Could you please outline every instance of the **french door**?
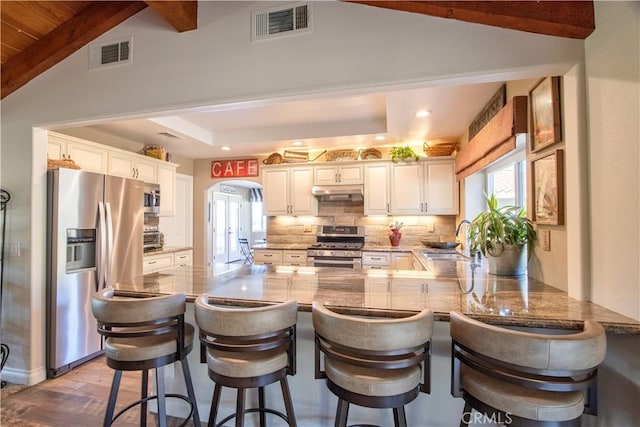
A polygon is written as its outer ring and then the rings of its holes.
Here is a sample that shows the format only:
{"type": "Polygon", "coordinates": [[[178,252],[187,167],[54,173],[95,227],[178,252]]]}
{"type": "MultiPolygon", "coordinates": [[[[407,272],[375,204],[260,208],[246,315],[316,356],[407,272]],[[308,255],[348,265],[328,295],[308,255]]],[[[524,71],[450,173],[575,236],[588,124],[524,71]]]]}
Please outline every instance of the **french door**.
{"type": "Polygon", "coordinates": [[[242,198],[238,196],[215,192],[213,199],[213,225],[212,244],[214,259],[214,263],[227,263],[236,261],[241,259],[241,254],[238,240],[241,224],[241,206],[242,198]]]}

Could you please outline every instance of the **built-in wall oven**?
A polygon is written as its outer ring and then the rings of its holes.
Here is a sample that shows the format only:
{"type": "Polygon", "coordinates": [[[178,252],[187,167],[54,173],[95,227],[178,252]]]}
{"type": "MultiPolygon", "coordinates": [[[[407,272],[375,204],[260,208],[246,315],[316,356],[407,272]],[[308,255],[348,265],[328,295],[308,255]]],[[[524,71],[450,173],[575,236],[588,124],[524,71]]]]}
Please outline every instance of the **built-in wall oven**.
{"type": "Polygon", "coordinates": [[[362,259],[361,250],[364,244],[364,227],[358,226],[342,226],[325,225],[319,226],[316,239],[316,243],[311,245],[307,251],[307,265],[317,267],[332,267],[341,268],[358,269],[362,268],[361,257],[362,259]]]}

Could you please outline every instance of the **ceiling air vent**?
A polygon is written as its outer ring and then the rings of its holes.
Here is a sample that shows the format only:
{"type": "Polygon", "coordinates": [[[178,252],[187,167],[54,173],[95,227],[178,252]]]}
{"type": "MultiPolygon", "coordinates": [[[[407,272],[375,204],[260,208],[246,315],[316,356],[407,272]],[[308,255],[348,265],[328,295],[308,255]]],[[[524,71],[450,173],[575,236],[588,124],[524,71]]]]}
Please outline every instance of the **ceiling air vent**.
{"type": "Polygon", "coordinates": [[[310,4],[299,3],[251,12],[252,14],[252,41],[264,40],[286,35],[292,35],[311,31],[311,21],[310,4]]]}
{"type": "Polygon", "coordinates": [[[112,66],[130,64],[132,61],[132,38],[128,38],[130,39],[119,41],[102,43],[102,44],[91,46],[89,50],[90,58],[89,69],[99,69],[112,66]]]}

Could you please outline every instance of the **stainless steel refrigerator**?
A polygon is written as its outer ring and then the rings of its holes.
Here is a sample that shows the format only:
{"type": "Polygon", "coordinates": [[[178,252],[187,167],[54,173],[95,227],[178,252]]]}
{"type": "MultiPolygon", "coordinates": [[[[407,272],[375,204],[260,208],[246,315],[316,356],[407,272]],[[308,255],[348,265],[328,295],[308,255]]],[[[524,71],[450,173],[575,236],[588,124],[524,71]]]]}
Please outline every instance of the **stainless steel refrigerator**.
{"type": "Polygon", "coordinates": [[[144,198],[142,181],[62,168],[48,172],[48,212],[47,221],[48,243],[47,272],[47,377],[55,377],[100,354],[102,348],[101,337],[97,332],[97,324],[91,310],[91,297],[99,289],[142,275],[144,198]]]}

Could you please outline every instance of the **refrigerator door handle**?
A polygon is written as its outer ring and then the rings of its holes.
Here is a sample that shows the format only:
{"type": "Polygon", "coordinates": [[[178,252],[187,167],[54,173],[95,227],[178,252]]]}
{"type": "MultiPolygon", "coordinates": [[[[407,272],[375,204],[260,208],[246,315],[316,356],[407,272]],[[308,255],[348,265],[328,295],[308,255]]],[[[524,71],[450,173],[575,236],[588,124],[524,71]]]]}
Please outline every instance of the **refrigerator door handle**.
{"type": "Polygon", "coordinates": [[[111,285],[110,280],[111,273],[112,269],[113,253],[113,224],[111,210],[111,204],[108,202],[105,203],[106,213],[107,239],[106,263],[105,280],[105,287],[111,285]]]}
{"type": "Polygon", "coordinates": [[[105,269],[107,258],[107,235],[105,212],[105,207],[103,202],[98,202],[98,216],[99,238],[100,238],[99,245],[99,256],[96,279],[97,280],[96,287],[96,291],[105,287],[105,269]]]}

